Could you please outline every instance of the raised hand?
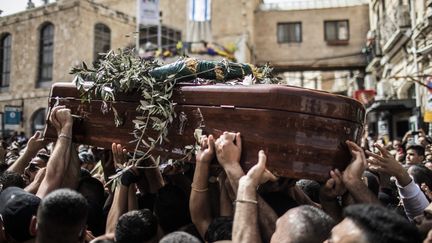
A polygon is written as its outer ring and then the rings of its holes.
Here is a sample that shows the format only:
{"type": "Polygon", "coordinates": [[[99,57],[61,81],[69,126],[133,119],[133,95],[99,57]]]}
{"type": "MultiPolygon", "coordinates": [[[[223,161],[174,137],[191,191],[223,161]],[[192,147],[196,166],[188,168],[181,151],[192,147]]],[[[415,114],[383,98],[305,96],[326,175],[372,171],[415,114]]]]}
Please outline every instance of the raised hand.
{"type": "Polygon", "coordinates": [[[63,131],[63,129],[71,129],[73,122],[72,118],[71,111],[70,109],[65,108],[65,106],[57,106],[53,108],[52,109],[51,114],[49,118],[50,121],[56,129],[57,133],[60,135],[61,132],[66,132],[68,131],[63,131]]]}
{"type": "Polygon", "coordinates": [[[215,155],[215,141],[213,137],[213,135],[209,135],[209,137],[203,136],[201,139],[201,147],[199,151],[197,152],[196,157],[196,162],[199,163],[210,163],[214,157],[215,155]]]}
{"type": "Polygon", "coordinates": [[[339,196],[340,196],[344,195],[347,190],[343,182],[342,177],[342,173],[337,169],[333,170],[330,171],[330,177],[325,184],[321,187],[320,192],[320,198],[324,199],[325,200],[331,200],[335,199],[339,196]]]}
{"type": "Polygon", "coordinates": [[[124,166],[128,161],[127,154],[127,150],[124,148],[123,148],[121,144],[112,143],[112,149],[114,164],[116,167],[119,166],[124,166]]]}
{"type": "Polygon", "coordinates": [[[47,142],[48,141],[44,141],[41,137],[41,134],[38,130],[29,140],[27,144],[27,150],[33,152],[33,153],[37,153],[38,151],[46,146],[47,142]]]}
{"type": "Polygon", "coordinates": [[[373,168],[373,169],[387,174],[391,176],[395,176],[398,181],[400,185],[404,186],[408,185],[411,180],[408,174],[401,164],[384,148],[377,144],[373,145],[380,151],[380,155],[375,154],[370,152],[366,152],[369,157],[368,162],[373,168]]]}
{"type": "Polygon", "coordinates": [[[366,170],[367,166],[367,162],[364,151],[356,144],[350,141],[346,141],[346,145],[347,144],[353,159],[343,173],[342,178],[344,183],[347,184],[352,182],[355,180],[361,180],[364,171],[366,170]]]}
{"type": "Polygon", "coordinates": [[[216,155],[218,160],[222,167],[226,167],[232,165],[230,164],[237,163],[237,165],[240,161],[241,153],[242,142],[241,144],[241,137],[240,133],[233,133],[225,132],[216,140],[215,144],[216,150],[216,155]]]}
{"type": "Polygon", "coordinates": [[[266,164],[267,158],[264,152],[265,151],[260,150],[258,156],[258,163],[251,168],[246,175],[239,180],[244,181],[245,181],[249,182],[251,186],[255,187],[268,181],[276,181],[277,177],[272,174],[271,172],[266,169],[266,164]]]}

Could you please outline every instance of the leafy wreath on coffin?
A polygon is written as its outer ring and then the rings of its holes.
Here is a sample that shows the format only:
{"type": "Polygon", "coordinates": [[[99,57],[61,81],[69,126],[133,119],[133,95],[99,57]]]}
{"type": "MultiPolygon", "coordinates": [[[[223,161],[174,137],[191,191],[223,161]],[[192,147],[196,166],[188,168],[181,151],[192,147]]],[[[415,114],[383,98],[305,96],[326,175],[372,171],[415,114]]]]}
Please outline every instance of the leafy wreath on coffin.
{"type": "MultiPolygon", "coordinates": [[[[76,76],[73,81],[79,90],[82,101],[89,102],[93,96],[101,97],[102,101],[101,112],[105,114],[112,109],[116,126],[120,126],[123,122],[116,109],[108,104],[115,101],[117,93],[139,92],[141,97],[140,103],[136,110],[141,114],[133,120],[134,126],[133,134],[135,138],[131,143],[136,143],[132,158],[133,164],[141,168],[154,168],[159,166],[161,157],[154,158],[150,153],[156,145],[161,144],[167,139],[168,129],[177,115],[174,110],[175,104],[171,99],[175,85],[179,82],[189,82],[199,84],[212,84],[216,83],[237,84],[263,84],[278,83],[280,79],[272,75],[272,68],[267,65],[259,68],[249,64],[236,63],[223,60],[218,62],[197,60],[193,58],[181,58],[172,64],[164,65],[159,64],[157,60],[140,58],[131,50],[124,51],[120,50],[117,52],[111,51],[105,54],[101,54],[101,58],[90,68],[83,62],[81,67],[75,67],[70,72],[76,76]],[[155,162],[153,166],[149,167],[139,166],[140,162],[149,159],[155,162]],[[156,136],[151,136],[145,133],[149,129],[156,131],[156,136]],[[93,81],[90,86],[85,86],[85,80],[93,81]]],[[[195,145],[187,145],[184,150],[186,156],[180,160],[169,160],[163,163],[173,164],[180,163],[190,158],[199,147],[196,143],[195,145]]],[[[130,166],[120,171],[111,178],[110,182],[120,177],[130,166]]],[[[202,131],[198,127],[195,131],[195,138],[199,141],[202,131]]]]}

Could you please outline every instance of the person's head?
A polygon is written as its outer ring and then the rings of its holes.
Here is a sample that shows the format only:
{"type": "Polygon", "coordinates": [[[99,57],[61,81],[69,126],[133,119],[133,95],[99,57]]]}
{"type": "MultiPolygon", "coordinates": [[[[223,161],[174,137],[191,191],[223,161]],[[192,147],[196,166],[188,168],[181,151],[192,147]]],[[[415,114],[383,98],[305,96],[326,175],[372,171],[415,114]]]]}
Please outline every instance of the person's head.
{"type": "Polygon", "coordinates": [[[160,243],[200,243],[201,241],[199,239],[192,235],[188,233],[180,231],[175,231],[163,237],[159,242],[160,243]]]}
{"type": "Polygon", "coordinates": [[[430,170],[432,170],[432,162],[427,162],[423,165],[430,170]]]}
{"type": "Polygon", "coordinates": [[[396,161],[397,161],[401,163],[405,163],[405,159],[406,155],[404,150],[402,149],[400,149],[396,151],[395,157],[396,161]]]}
{"type": "Polygon", "coordinates": [[[16,187],[23,188],[25,187],[25,183],[21,175],[18,173],[11,171],[4,171],[0,176],[0,183],[2,186],[2,188],[3,190],[7,188],[12,186],[16,187]]]}
{"type": "Polygon", "coordinates": [[[4,236],[7,242],[23,242],[31,239],[35,237],[36,232],[31,230],[31,225],[32,219],[36,214],[41,200],[36,196],[26,192],[22,189],[17,187],[9,187],[1,192],[0,197],[0,208],[1,222],[4,229],[4,236]]]}
{"type": "Polygon", "coordinates": [[[311,200],[317,203],[319,203],[319,197],[320,185],[318,182],[311,180],[306,179],[302,179],[298,181],[297,180],[296,184],[311,200]]]}
{"type": "Polygon", "coordinates": [[[401,141],[397,139],[394,139],[392,143],[392,148],[395,150],[397,150],[402,147],[401,141]]]}
{"type": "Polygon", "coordinates": [[[161,188],[158,192],[155,202],[154,211],[158,219],[160,225],[165,234],[172,232],[185,225],[191,223],[189,211],[189,206],[188,195],[180,188],[176,186],[168,184],[161,188]]]}
{"type": "Polygon", "coordinates": [[[205,240],[208,242],[213,242],[227,240],[231,240],[232,238],[233,217],[219,217],[214,219],[213,220],[208,227],[207,231],[205,234],[205,240]]]}
{"type": "Polygon", "coordinates": [[[431,137],[427,136],[419,136],[418,139],[418,143],[425,147],[431,144],[432,140],[431,142],[431,137]]]}
{"type": "Polygon", "coordinates": [[[338,243],[352,242],[365,243],[373,243],[377,242],[384,243],[414,243],[421,242],[421,237],[419,232],[414,225],[398,214],[384,207],[370,204],[357,204],[346,207],[344,211],[344,220],[342,221],[332,229],[330,238],[325,242],[338,243]]]}
{"type": "Polygon", "coordinates": [[[324,212],[322,210],[312,206],[298,206],[300,207],[293,208],[289,210],[281,217],[276,221],[276,229],[271,239],[271,243],[308,243],[323,242],[328,236],[332,228],[335,224],[334,220],[324,212]]]}
{"type": "Polygon", "coordinates": [[[85,235],[85,225],[87,220],[88,206],[86,199],[80,194],[74,191],[67,189],[59,189],[48,194],[42,201],[38,210],[36,223],[37,233],[37,242],[49,243],[60,242],[68,243],[71,242],[83,242],[85,235]]]}
{"type": "Polygon", "coordinates": [[[27,185],[31,183],[34,179],[38,171],[42,168],[46,167],[49,157],[47,154],[39,154],[31,160],[29,164],[25,169],[24,171],[23,178],[27,185]]]}
{"type": "Polygon", "coordinates": [[[366,180],[367,186],[372,193],[376,196],[378,196],[380,188],[380,184],[378,176],[373,173],[369,171],[365,171],[363,174],[363,176],[366,180]]]}
{"type": "Polygon", "coordinates": [[[423,162],[424,158],[424,151],[425,151],[423,146],[415,144],[416,145],[411,145],[407,147],[406,158],[406,164],[409,165],[420,164],[423,162]]]}
{"type": "Polygon", "coordinates": [[[87,222],[88,228],[93,234],[98,235],[103,234],[104,228],[104,222],[100,219],[103,218],[103,208],[105,200],[105,194],[103,185],[98,179],[91,177],[85,177],[80,180],[79,185],[77,189],[78,192],[85,197],[89,205],[89,210],[87,222]]]}
{"type": "Polygon", "coordinates": [[[432,162],[432,151],[430,146],[428,146],[425,150],[425,161],[428,162],[432,162]]]}
{"type": "Polygon", "coordinates": [[[413,165],[408,168],[408,174],[412,177],[414,181],[417,185],[421,186],[422,183],[424,183],[430,188],[432,188],[432,171],[422,165],[413,165]]]}
{"type": "Polygon", "coordinates": [[[80,162],[81,163],[81,167],[87,169],[88,171],[92,171],[96,164],[96,161],[93,154],[90,152],[82,152],[78,154],[80,162]]]}
{"type": "Polygon", "coordinates": [[[115,242],[120,243],[142,243],[149,242],[157,238],[158,226],[158,222],[156,217],[151,211],[147,209],[141,210],[136,210],[128,212],[122,215],[119,219],[115,229],[115,242]]]}

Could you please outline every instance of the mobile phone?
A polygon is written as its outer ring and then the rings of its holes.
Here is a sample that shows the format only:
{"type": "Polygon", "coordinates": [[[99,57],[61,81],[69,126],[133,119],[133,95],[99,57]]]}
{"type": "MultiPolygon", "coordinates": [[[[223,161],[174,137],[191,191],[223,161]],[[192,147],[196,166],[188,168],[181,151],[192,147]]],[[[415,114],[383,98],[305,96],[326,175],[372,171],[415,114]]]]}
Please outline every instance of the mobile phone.
{"type": "Polygon", "coordinates": [[[411,133],[412,135],[416,135],[420,134],[420,131],[412,131],[411,133]]]}

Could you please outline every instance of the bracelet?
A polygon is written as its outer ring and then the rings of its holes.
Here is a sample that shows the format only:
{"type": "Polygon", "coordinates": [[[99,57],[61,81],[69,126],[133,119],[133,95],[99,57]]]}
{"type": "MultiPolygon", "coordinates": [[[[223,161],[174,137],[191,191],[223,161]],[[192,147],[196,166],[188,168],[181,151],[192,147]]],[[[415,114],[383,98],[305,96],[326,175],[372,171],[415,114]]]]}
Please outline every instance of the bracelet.
{"type": "Polygon", "coordinates": [[[258,203],[259,202],[255,200],[241,199],[237,199],[233,202],[240,203],[248,203],[257,205],[258,203]]]}
{"type": "Polygon", "coordinates": [[[194,186],[192,183],[191,188],[192,190],[196,192],[204,192],[208,191],[208,187],[201,189],[199,189],[195,187],[194,186]]]}
{"type": "Polygon", "coordinates": [[[58,139],[59,138],[63,137],[67,139],[72,140],[72,137],[65,134],[62,134],[62,133],[58,135],[58,139]]]}

